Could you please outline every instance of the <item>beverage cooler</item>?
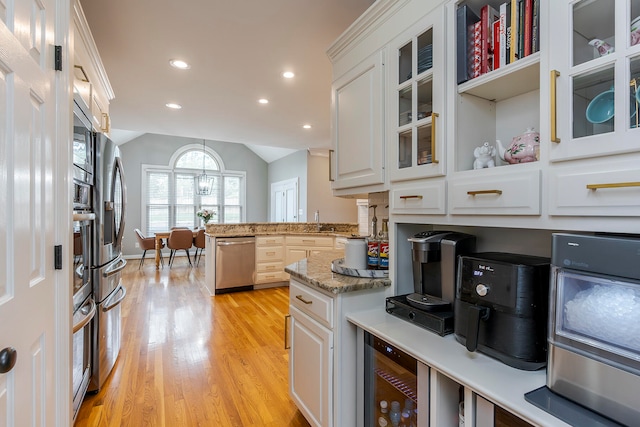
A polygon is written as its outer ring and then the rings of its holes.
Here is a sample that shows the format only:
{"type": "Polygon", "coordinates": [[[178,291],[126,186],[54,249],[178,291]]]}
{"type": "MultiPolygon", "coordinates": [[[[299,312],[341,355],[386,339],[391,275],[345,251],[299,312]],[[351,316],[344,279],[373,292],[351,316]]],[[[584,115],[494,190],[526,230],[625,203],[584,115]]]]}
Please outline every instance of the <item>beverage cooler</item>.
{"type": "Polygon", "coordinates": [[[418,426],[418,405],[417,360],[396,347],[365,331],[364,338],[364,370],[365,374],[364,381],[364,423],[365,427],[395,427],[399,426],[408,427],[418,426]]]}

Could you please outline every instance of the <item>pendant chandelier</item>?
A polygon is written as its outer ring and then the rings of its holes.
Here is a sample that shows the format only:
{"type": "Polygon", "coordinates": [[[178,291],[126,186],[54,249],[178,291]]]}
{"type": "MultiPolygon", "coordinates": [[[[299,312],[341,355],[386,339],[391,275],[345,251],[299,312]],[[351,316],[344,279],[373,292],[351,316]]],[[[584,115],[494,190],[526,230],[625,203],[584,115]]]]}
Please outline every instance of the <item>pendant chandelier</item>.
{"type": "Polygon", "coordinates": [[[202,158],[203,165],[202,172],[196,179],[196,193],[199,195],[210,195],[212,190],[213,184],[213,176],[208,176],[205,171],[205,158],[206,154],[205,147],[205,140],[203,139],[202,145],[202,149],[203,153],[202,158]]]}

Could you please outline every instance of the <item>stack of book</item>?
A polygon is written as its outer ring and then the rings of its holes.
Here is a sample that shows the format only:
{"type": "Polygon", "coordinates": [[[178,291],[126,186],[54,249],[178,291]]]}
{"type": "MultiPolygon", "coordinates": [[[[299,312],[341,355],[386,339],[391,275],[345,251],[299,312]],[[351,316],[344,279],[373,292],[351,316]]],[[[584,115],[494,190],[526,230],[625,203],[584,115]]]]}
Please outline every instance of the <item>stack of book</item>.
{"type": "Polygon", "coordinates": [[[456,34],[457,48],[457,80],[459,84],[512,63],[539,50],[539,6],[540,0],[512,0],[501,3],[497,9],[488,4],[481,7],[479,14],[466,4],[459,6],[457,10],[456,34]]]}

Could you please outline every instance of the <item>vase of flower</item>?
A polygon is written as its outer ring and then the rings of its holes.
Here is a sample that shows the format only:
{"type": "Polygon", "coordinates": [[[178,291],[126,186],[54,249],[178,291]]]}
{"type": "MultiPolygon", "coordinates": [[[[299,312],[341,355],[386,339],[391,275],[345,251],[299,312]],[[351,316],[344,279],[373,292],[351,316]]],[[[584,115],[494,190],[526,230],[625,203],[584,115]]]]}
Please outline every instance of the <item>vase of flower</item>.
{"type": "Polygon", "coordinates": [[[206,228],[206,224],[210,221],[215,214],[215,212],[207,209],[201,209],[195,214],[199,217],[203,219],[204,224],[205,229],[206,228]]]}

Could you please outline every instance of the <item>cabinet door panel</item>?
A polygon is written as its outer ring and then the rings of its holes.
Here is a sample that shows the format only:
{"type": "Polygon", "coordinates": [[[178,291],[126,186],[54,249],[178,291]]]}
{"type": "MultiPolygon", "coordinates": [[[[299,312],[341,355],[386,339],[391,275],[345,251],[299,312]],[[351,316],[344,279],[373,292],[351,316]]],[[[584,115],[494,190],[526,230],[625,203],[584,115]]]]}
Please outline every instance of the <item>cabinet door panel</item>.
{"type": "Polygon", "coordinates": [[[336,164],[333,188],[337,189],[380,184],[384,184],[384,158],[383,135],[384,128],[383,87],[383,74],[384,52],[376,53],[334,83],[332,93],[333,126],[336,164]]]}
{"type": "Polygon", "coordinates": [[[290,393],[293,400],[312,426],[332,426],[332,390],[330,386],[333,369],[333,333],[320,325],[294,308],[290,306],[291,320],[290,377],[290,393]]]}

